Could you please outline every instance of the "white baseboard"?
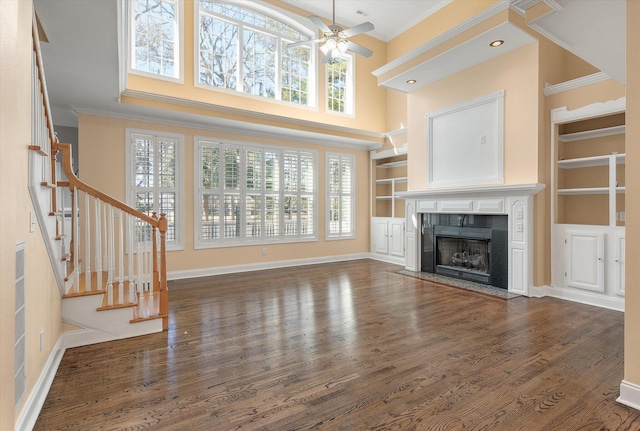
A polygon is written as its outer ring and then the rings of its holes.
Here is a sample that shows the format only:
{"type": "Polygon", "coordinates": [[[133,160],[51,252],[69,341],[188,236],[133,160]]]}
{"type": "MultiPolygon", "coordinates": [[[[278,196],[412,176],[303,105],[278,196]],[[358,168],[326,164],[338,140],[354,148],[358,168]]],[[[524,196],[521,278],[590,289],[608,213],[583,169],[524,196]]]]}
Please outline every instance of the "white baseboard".
{"type": "Polygon", "coordinates": [[[106,332],[94,329],[83,328],[66,332],[62,334],[65,348],[70,348],[89,345],[104,342],[116,340],[119,338],[116,335],[107,333],[106,332]]]}
{"type": "Polygon", "coordinates": [[[34,426],[51,387],[58,368],[66,349],[63,340],[64,333],[59,338],[51,352],[47,361],[33,389],[29,395],[23,408],[16,422],[14,429],[16,431],[31,431],[34,426]]]}
{"type": "Polygon", "coordinates": [[[403,257],[399,257],[375,253],[371,252],[369,257],[372,259],[389,263],[405,266],[405,258],[403,257]]]}
{"type": "Polygon", "coordinates": [[[299,259],[283,261],[276,261],[264,263],[244,265],[238,265],[219,267],[170,272],[166,275],[168,280],[176,280],[226,274],[281,268],[326,263],[330,263],[354,260],[370,258],[372,256],[368,253],[355,254],[332,256],[304,259],[299,259]]]}
{"type": "Polygon", "coordinates": [[[557,288],[549,286],[531,286],[529,289],[529,296],[541,298],[547,296],[599,307],[624,312],[624,298],[608,296],[602,294],[580,291],[574,289],[562,288],[557,288]]]}
{"type": "Polygon", "coordinates": [[[620,386],[620,395],[616,401],[622,404],[637,410],[640,410],[640,386],[623,380],[620,386]]]}

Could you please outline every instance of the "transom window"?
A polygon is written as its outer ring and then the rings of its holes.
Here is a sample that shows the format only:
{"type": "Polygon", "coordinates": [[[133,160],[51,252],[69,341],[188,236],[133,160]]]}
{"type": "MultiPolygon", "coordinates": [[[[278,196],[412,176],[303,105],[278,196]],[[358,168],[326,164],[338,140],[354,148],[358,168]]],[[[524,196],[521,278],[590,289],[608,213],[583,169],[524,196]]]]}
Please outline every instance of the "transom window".
{"type": "Polygon", "coordinates": [[[351,238],[355,237],[355,158],[351,155],[327,153],[326,158],[327,198],[327,239],[351,238]]]}
{"type": "Polygon", "coordinates": [[[315,105],[313,93],[315,86],[313,68],[314,52],[311,43],[289,46],[290,43],[305,41],[313,36],[312,32],[301,27],[294,27],[294,23],[287,23],[261,12],[230,3],[210,0],[199,0],[198,82],[203,85],[233,90],[257,96],[304,105],[315,105]]]}
{"type": "Polygon", "coordinates": [[[140,72],[171,78],[180,78],[180,3],[176,0],[131,0],[132,9],[131,30],[131,69],[140,72]]]}
{"type": "Polygon", "coordinates": [[[202,138],[197,140],[196,167],[197,203],[199,207],[196,212],[196,243],[202,247],[252,244],[286,240],[291,241],[316,239],[316,153],[275,147],[260,147],[215,142],[202,138]]]}

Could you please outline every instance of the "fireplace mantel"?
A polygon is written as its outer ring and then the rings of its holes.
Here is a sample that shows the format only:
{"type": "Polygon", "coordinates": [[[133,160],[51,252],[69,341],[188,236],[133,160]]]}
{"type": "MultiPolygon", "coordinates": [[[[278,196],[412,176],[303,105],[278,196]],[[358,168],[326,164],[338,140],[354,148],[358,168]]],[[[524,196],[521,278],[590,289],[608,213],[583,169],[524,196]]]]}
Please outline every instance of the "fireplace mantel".
{"type": "Polygon", "coordinates": [[[402,199],[448,198],[487,197],[527,196],[532,196],[544,189],[545,185],[538,183],[533,183],[529,184],[501,185],[474,187],[452,188],[438,188],[401,192],[396,193],[396,197],[402,199]]]}
{"type": "Polygon", "coordinates": [[[406,226],[406,256],[405,266],[407,270],[420,271],[421,241],[421,213],[484,214],[502,214],[508,216],[508,292],[529,296],[529,288],[533,283],[533,196],[545,188],[543,183],[526,184],[485,186],[457,188],[438,188],[396,193],[396,197],[405,200],[406,226]]]}

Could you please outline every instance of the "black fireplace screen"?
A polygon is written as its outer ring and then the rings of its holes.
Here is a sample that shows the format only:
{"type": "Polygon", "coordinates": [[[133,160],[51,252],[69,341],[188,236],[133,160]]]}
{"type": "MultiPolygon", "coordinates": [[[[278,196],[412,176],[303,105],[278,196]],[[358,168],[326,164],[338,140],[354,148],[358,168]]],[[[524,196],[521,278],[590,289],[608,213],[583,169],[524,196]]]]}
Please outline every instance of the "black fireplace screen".
{"type": "Polygon", "coordinates": [[[489,240],[484,240],[444,237],[437,237],[437,256],[436,265],[489,274],[490,263],[489,260],[489,240]]]}

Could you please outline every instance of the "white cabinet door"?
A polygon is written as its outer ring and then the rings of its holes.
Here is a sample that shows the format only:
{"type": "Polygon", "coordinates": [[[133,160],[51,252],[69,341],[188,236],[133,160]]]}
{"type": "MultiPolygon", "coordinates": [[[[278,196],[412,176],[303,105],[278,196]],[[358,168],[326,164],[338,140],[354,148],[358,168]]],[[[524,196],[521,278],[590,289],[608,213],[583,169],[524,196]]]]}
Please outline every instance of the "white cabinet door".
{"type": "Polygon", "coordinates": [[[404,247],[405,235],[404,228],[405,224],[404,219],[398,219],[389,221],[389,233],[390,231],[389,244],[390,249],[389,251],[391,255],[400,257],[404,257],[404,247]]]}
{"type": "Polygon", "coordinates": [[[625,234],[616,234],[614,238],[614,264],[613,268],[614,276],[614,285],[615,293],[623,297],[625,293],[625,234]]]}
{"type": "Polygon", "coordinates": [[[605,288],[604,279],[604,233],[571,231],[567,231],[567,235],[565,249],[566,279],[566,286],[576,288],[589,290],[593,291],[604,292],[605,288]]]}
{"type": "Polygon", "coordinates": [[[387,228],[388,224],[386,219],[374,219],[373,222],[374,246],[375,253],[388,254],[388,232],[387,228]]]}

